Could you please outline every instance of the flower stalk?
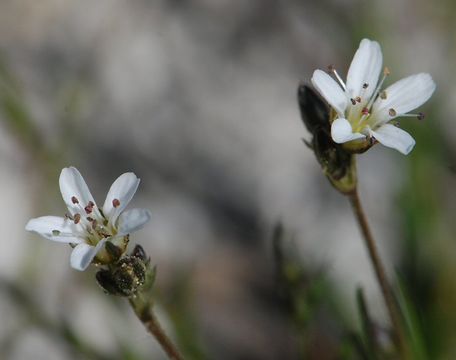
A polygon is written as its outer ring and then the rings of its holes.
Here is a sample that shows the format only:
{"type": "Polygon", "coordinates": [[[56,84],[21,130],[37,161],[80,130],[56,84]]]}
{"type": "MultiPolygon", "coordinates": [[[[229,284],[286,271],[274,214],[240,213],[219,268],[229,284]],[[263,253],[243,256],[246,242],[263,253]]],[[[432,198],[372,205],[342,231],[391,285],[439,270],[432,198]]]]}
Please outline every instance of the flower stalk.
{"type": "Polygon", "coordinates": [[[164,351],[171,360],[182,360],[184,359],[177,348],[166,334],[159,322],[153,311],[153,308],[148,300],[144,298],[140,293],[139,295],[130,298],[129,302],[136,315],[153,337],[154,336],[157,341],[161,346],[164,351]]]}
{"type": "Polygon", "coordinates": [[[397,150],[406,156],[413,148],[416,142],[411,135],[397,127],[396,117],[415,117],[420,120],[425,116],[421,113],[413,114],[409,112],[422,105],[432,96],[436,86],[431,76],[426,73],[415,74],[398,81],[382,90],[385,79],[390,75],[390,71],[386,66],[380,79],[383,57],[379,43],[363,38],[349,68],[345,83],[333,66],[328,69],[329,73],[318,69],[314,71],[311,81],[315,89],[330,107],[329,110],[309,87],[301,85],[298,90],[298,101],[303,122],[312,135],[311,141],[306,143],[314,152],[324,174],[335,188],[343,194],[348,196],[356,219],[359,225],[387,307],[394,333],[394,340],[402,359],[408,359],[408,351],[402,326],[402,320],[390,286],[358,194],[355,156],[366,151],[377,143],[397,150]]]}
{"type": "MultiPolygon", "coordinates": [[[[155,282],[156,272],[156,267],[151,267],[150,263],[150,259],[140,245],[136,245],[133,250],[129,255],[124,255],[116,262],[109,265],[107,269],[101,269],[97,272],[96,277],[98,283],[103,289],[108,294],[127,298],[130,305],[138,318],[143,324],[148,331],[158,342],[171,360],[183,360],[182,356],[169,337],[165,333],[153,311],[153,287],[155,282]]],[[[117,250],[112,247],[107,248],[108,253],[113,253],[117,250]]]]}
{"type": "Polygon", "coordinates": [[[402,359],[408,359],[405,336],[403,330],[401,318],[392,290],[387,279],[386,272],[375,243],[368,221],[361,203],[358,191],[355,189],[348,197],[352,207],[354,215],[358,223],[362,233],[376,277],[381,289],[383,297],[387,307],[388,312],[394,332],[394,340],[402,359]]]}
{"type": "Polygon", "coordinates": [[[132,173],[125,173],[115,180],[108,193],[103,207],[98,207],[85,181],[79,171],[73,167],[69,167],[62,170],[59,180],[60,190],[69,212],[64,217],[50,216],[44,216],[32,219],[26,224],[26,230],[36,233],[49,240],[69,244],[73,249],[70,261],[72,267],[77,270],[82,271],[86,270],[91,263],[100,267],[95,277],[98,283],[107,294],[129,298],[129,302],[138,318],[161,345],[171,360],[183,360],[182,356],[163,330],[153,312],[152,290],[155,279],[156,269],[150,266],[150,259],[140,245],[136,245],[132,252],[127,256],[126,252],[131,233],[140,229],[150,220],[150,212],[145,209],[133,209],[124,211],[138,188],[140,180],[132,173]]]}
{"type": "Polygon", "coordinates": [[[364,240],[388,311],[394,334],[394,340],[402,359],[407,359],[406,343],[401,323],[400,315],[390,286],[371,231],[358,194],[357,183],[356,155],[348,152],[339,144],[335,143],[331,138],[328,117],[330,113],[322,102],[316,95],[313,90],[305,85],[300,85],[298,89],[298,101],[301,112],[301,116],[305,126],[313,135],[311,141],[306,143],[313,151],[322,168],[323,173],[328,179],[335,189],[349,198],[356,219],[361,229],[364,240]]]}

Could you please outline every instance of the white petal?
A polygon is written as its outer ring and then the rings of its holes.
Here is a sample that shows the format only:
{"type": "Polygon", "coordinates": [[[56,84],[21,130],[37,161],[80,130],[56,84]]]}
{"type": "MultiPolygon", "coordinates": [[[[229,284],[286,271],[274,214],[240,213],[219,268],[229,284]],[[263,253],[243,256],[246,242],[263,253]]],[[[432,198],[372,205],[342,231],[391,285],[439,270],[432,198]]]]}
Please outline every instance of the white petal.
{"type": "Polygon", "coordinates": [[[386,95],[386,99],[378,98],[373,105],[371,118],[374,117],[377,125],[389,121],[394,118],[413,110],[425,103],[431,96],[435,90],[436,86],[431,76],[426,73],[419,73],[402,79],[385,89],[386,95]],[[390,109],[394,109],[396,115],[392,117],[388,114],[390,109]]]}
{"type": "Polygon", "coordinates": [[[379,128],[375,131],[371,131],[372,135],[383,145],[397,150],[406,156],[412,150],[415,144],[415,141],[410,134],[403,130],[397,127],[390,124],[384,124],[379,128]]]}
{"type": "Polygon", "coordinates": [[[138,230],[143,227],[145,223],[149,221],[151,217],[150,211],[145,209],[132,209],[121,214],[119,218],[118,235],[125,235],[133,232],[138,230]]]}
{"type": "Polygon", "coordinates": [[[83,241],[77,237],[78,233],[75,228],[74,223],[62,217],[52,216],[44,216],[37,218],[31,219],[26,225],[25,229],[32,232],[36,233],[50,240],[59,242],[68,243],[79,243],[83,241]]]}
{"type": "Polygon", "coordinates": [[[311,80],[313,85],[330,106],[334,108],[340,116],[343,116],[348,103],[347,97],[345,93],[336,81],[330,76],[322,70],[315,70],[311,80]]]}
{"type": "Polygon", "coordinates": [[[103,206],[103,211],[105,216],[111,223],[115,224],[117,218],[122,212],[131,200],[135,193],[139,185],[140,180],[135,174],[130,172],[131,173],[125,173],[120,176],[115,180],[110,189],[107,195],[105,202],[103,206]],[[120,205],[116,207],[113,206],[113,200],[115,199],[119,200],[120,205]]]}
{"type": "Polygon", "coordinates": [[[380,46],[377,41],[371,41],[367,39],[363,39],[360,43],[359,47],[355,54],[349,69],[347,77],[347,92],[351,98],[362,96],[366,101],[372,95],[377,85],[382,65],[382,54],[380,46]],[[364,90],[362,88],[365,83],[369,86],[364,90]]]}
{"type": "Polygon", "coordinates": [[[358,139],[365,138],[365,135],[358,133],[354,133],[351,125],[348,120],[343,118],[339,118],[334,120],[331,126],[331,136],[335,143],[344,143],[353,140],[358,139]]]}
{"type": "Polygon", "coordinates": [[[73,167],[69,167],[62,170],[59,180],[60,190],[63,198],[69,210],[72,214],[81,213],[81,205],[83,209],[91,200],[94,204],[95,202],[93,198],[87,185],[82,176],[77,169],[73,167]],[[72,198],[73,196],[79,201],[79,205],[73,203],[72,198]]]}
{"type": "Polygon", "coordinates": [[[98,252],[107,240],[103,238],[96,246],[92,246],[85,243],[82,243],[76,246],[72,251],[70,259],[71,267],[75,269],[80,271],[84,271],[90,264],[98,252]]]}

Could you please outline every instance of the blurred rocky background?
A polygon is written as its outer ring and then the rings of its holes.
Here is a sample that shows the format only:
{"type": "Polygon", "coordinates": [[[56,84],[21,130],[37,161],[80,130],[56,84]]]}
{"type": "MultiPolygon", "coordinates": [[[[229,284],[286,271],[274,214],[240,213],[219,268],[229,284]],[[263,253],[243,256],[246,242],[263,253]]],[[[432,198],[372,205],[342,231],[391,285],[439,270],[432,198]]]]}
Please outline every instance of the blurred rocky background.
{"type": "Polygon", "coordinates": [[[430,72],[437,84],[437,92],[425,107],[426,121],[406,119],[401,123],[418,139],[415,150],[407,157],[379,145],[358,159],[361,195],[391,277],[397,272],[414,307],[417,330],[421,331],[423,352],[435,360],[455,358],[456,311],[455,176],[455,118],[456,9],[453,2],[324,0],[317,1],[231,0],[40,0],[1,0],[0,5],[0,221],[0,359],[164,359],[164,355],[122,299],[105,296],[94,280],[95,268],[81,274],[69,268],[70,249],[23,231],[28,218],[49,214],[60,215],[66,211],[57,186],[61,167],[73,165],[80,169],[98,202],[102,202],[111,182],[123,172],[133,171],[143,180],[131,206],[151,209],[152,221],[131,239],[144,247],[159,270],[156,288],[158,316],[189,359],[355,359],[360,320],[356,304],[356,289],[361,286],[381,338],[387,323],[384,307],[364,246],[346,199],[331,188],[303,139],[309,138],[301,122],[295,94],[299,81],[309,81],[313,70],[333,63],[344,75],[361,38],[367,37],[381,42],[385,63],[392,71],[391,81],[418,72],[430,72]]]}

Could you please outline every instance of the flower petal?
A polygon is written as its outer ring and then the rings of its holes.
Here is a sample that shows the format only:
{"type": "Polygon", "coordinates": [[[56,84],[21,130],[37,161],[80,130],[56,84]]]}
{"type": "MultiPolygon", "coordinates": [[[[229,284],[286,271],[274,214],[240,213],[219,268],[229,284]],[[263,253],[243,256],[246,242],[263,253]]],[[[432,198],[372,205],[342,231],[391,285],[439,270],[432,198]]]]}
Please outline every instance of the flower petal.
{"type": "Polygon", "coordinates": [[[400,80],[385,89],[386,99],[378,98],[373,105],[371,118],[375,118],[376,125],[384,123],[415,109],[425,103],[431,96],[435,90],[436,86],[431,76],[426,73],[419,73],[400,80]],[[390,109],[394,109],[395,116],[389,116],[390,109]]]}
{"type": "Polygon", "coordinates": [[[103,238],[96,246],[92,246],[85,243],[81,243],[74,248],[71,254],[70,261],[71,267],[75,269],[80,271],[84,271],[90,264],[98,252],[107,240],[103,238]]]}
{"type": "Polygon", "coordinates": [[[338,118],[334,120],[331,126],[331,136],[335,143],[344,143],[353,140],[358,139],[365,138],[365,135],[358,133],[354,133],[351,125],[347,119],[343,118],[338,118]]]}
{"type": "Polygon", "coordinates": [[[83,241],[78,237],[78,233],[75,228],[74,223],[62,217],[52,216],[44,216],[37,218],[31,219],[26,225],[25,229],[38,234],[49,240],[65,243],[80,243],[83,241]]]}
{"type": "Polygon", "coordinates": [[[95,202],[85,181],[80,173],[77,169],[73,167],[69,167],[62,170],[59,180],[60,189],[63,199],[72,215],[76,214],[81,212],[81,207],[84,208],[90,201],[95,202]],[[73,196],[79,203],[74,204],[72,200],[73,196]]]}
{"type": "Polygon", "coordinates": [[[365,100],[369,99],[373,93],[377,85],[382,65],[382,54],[379,42],[363,39],[360,43],[359,47],[355,54],[350,66],[347,76],[347,92],[352,99],[360,95],[365,100]],[[363,88],[364,83],[368,84],[368,88],[364,89],[363,88]]]}
{"type": "Polygon", "coordinates": [[[145,223],[149,221],[151,217],[150,211],[145,209],[132,209],[121,214],[119,218],[118,235],[126,235],[133,232],[138,230],[143,227],[145,223]]]}
{"type": "Polygon", "coordinates": [[[103,206],[103,212],[106,218],[109,219],[110,223],[115,224],[118,217],[126,207],[131,200],[135,193],[140,183],[140,179],[133,173],[129,172],[130,173],[125,173],[118,177],[111,186],[106,198],[105,202],[103,206]],[[115,199],[119,201],[119,204],[114,208],[113,202],[115,199]]]}
{"type": "Polygon", "coordinates": [[[322,70],[315,70],[311,80],[313,85],[320,94],[328,103],[332,107],[336,110],[339,116],[343,116],[348,103],[347,97],[344,91],[334,79],[322,70]]]}
{"type": "Polygon", "coordinates": [[[406,156],[412,150],[415,144],[415,141],[412,136],[405,131],[393,125],[389,124],[384,124],[379,128],[375,131],[371,130],[371,134],[383,145],[397,150],[406,156]]]}

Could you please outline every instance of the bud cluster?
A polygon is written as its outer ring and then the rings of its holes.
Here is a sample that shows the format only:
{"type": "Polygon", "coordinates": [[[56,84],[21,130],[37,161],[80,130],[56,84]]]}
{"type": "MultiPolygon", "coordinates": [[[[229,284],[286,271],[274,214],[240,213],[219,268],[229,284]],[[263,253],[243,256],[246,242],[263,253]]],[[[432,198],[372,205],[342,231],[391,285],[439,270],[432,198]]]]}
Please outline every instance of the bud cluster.
{"type": "Polygon", "coordinates": [[[345,151],[341,145],[334,142],[331,137],[331,127],[330,122],[331,114],[329,108],[326,104],[315,92],[312,88],[302,83],[298,88],[298,101],[302,120],[308,131],[312,134],[312,138],[310,142],[305,142],[314,152],[317,159],[322,168],[323,172],[327,177],[333,186],[344,194],[352,193],[356,188],[357,179],[354,155],[345,151]]]}
{"type": "Polygon", "coordinates": [[[96,277],[98,283],[107,294],[115,295],[125,297],[134,297],[145,285],[152,286],[155,275],[155,268],[150,269],[150,259],[146,254],[144,250],[140,245],[136,245],[130,255],[126,255],[119,257],[121,250],[111,243],[106,243],[106,250],[113,258],[117,257],[117,261],[109,265],[108,269],[102,269],[97,272],[96,277]]]}

